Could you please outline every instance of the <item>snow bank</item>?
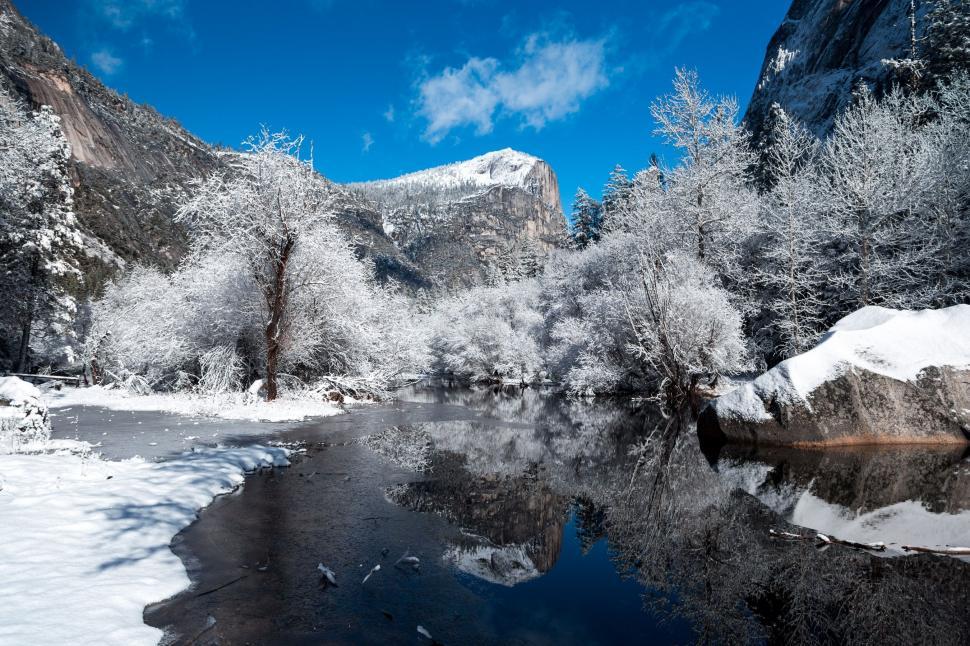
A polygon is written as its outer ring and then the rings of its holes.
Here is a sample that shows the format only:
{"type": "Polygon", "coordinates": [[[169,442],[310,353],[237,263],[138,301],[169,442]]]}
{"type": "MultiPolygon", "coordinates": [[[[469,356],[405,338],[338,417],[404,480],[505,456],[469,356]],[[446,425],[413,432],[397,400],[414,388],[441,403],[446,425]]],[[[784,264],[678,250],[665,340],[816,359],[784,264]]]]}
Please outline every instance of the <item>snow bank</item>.
{"type": "Polygon", "coordinates": [[[47,410],[38,388],[16,377],[0,377],[0,454],[18,452],[49,439],[51,431],[47,410]]]}
{"type": "Polygon", "coordinates": [[[3,529],[0,558],[0,644],[157,644],[163,632],[143,624],[143,607],[171,596],[190,585],[181,561],[168,549],[173,536],[195,519],[198,510],[242,482],[244,473],[263,465],[287,465],[285,449],[254,447],[206,450],[161,463],[148,463],[138,458],[114,463],[86,454],[64,453],[0,456],[0,525],[3,529]]]}
{"type": "Polygon", "coordinates": [[[226,419],[271,422],[299,421],[311,417],[325,417],[339,414],[344,411],[329,402],[306,400],[281,399],[270,402],[262,401],[247,401],[242,395],[211,396],[207,397],[185,394],[162,394],[136,395],[126,391],[95,386],[88,388],[66,388],[48,395],[51,405],[60,407],[81,405],[98,406],[115,410],[160,411],[191,416],[206,416],[226,419]]]}
{"type": "Polygon", "coordinates": [[[863,308],[845,317],[834,325],[815,348],[783,362],[754,380],[719,398],[713,404],[718,415],[755,422],[771,418],[763,402],[772,401],[792,405],[801,405],[811,411],[809,396],[822,384],[857,368],[905,382],[915,380],[924,369],[932,366],[962,368],[970,367],[970,305],[957,305],[939,310],[896,310],[873,306],[863,308]]]}

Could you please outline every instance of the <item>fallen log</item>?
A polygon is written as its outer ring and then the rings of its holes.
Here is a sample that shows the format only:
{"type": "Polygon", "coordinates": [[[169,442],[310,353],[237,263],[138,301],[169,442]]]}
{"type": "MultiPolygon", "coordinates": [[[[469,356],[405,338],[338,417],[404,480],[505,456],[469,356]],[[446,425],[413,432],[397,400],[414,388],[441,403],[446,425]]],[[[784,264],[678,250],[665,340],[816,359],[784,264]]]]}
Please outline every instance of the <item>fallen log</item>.
{"type": "Polygon", "coordinates": [[[914,552],[935,554],[955,556],[970,556],[970,547],[927,547],[903,545],[901,549],[908,552],[914,552]]]}
{"type": "Polygon", "coordinates": [[[817,537],[821,544],[829,545],[830,544],[837,544],[857,549],[873,551],[886,551],[886,546],[884,542],[865,543],[860,543],[841,539],[818,532],[817,537]]]}

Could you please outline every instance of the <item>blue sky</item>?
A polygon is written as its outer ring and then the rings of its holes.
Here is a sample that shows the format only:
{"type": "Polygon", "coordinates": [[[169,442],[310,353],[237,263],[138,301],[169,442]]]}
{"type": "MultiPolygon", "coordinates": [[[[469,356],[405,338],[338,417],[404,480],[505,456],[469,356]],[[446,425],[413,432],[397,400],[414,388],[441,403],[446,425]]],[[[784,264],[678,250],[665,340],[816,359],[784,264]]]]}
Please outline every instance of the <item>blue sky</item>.
{"type": "Polygon", "coordinates": [[[26,16],[111,87],[174,118],[206,141],[236,146],[263,125],[305,135],[314,142],[316,166],[330,178],[342,182],[384,178],[509,146],[544,158],[556,169],[567,208],[578,185],[597,195],[616,162],[633,171],[643,167],[653,151],[671,163],[677,156],[654,135],[648,108],[655,97],[668,91],[675,66],[695,67],[708,91],[736,96],[744,108],[754,86],[766,46],[788,7],[788,0],[724,0],[564,2],[497,0],[426,0],[422,2],[360,0],[14,0],[26,16]]]}

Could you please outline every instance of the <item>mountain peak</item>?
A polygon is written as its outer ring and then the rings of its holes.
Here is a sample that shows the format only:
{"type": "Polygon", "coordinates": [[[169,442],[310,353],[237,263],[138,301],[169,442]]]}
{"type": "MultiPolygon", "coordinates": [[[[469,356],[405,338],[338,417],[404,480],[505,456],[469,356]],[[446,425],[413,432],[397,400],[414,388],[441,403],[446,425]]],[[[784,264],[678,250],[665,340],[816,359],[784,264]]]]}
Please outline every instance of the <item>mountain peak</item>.
{"type": "Polygon", "coordinates": [[[526,186],[528,176],[538,163],[543,163],[539,158],[510,148],[505,148],[500,150],[489,152],[470,159],[410,173],[394,178],[361,183],[362,186],[383,187],[414,186],[432,186],[440,188],[454,188],[462,186],[479,187],[503,186],[518,187],[526,186]]]}

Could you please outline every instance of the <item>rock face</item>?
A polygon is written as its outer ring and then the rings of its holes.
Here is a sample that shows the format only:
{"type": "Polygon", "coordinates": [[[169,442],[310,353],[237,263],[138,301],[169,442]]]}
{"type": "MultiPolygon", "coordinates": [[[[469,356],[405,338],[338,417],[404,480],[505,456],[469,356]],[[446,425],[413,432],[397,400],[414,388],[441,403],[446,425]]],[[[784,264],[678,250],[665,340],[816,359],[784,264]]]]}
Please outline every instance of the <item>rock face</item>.
{"type": "MultiPolygon", "coordinates": [[[[877,90],[889,85],[894,73],[882,60],[908,57],[910,44],[909,0],[794,0],[784,20],[769,43],[757,86],[750,101],[744,120],[757,139],[761,134],[773,103],[777,103],[818,135],[823,136],[830,131],[834,117],[850,102],[854,85],[861,79],[877,90]]],[[[927,3],[918,3],[917,28],[921,32],[924,25],[920,18],[925,15],[927,3]]]]}
{"type": "MultiPolygon", "coordinates": [[[[61,118],[63,130],[71,146],[76,213],[84,232],[88,260],[88,289],[96,289],[105,276],[132,262],[147,263],[173,268],[187,251],[187,235],[172,219],[191,182],[224,167],[225,156],[182,128],[178,123],[107,88],[83,68],[68,60],[59,47],[22,17],[9,0],[0,0],[0,87],[32,108],[49,104],[61,118]]],[[[358,255],[372,258],[379,278],[397,281],[409,287],[421,287],[427,282],[384,233],[380,214],[349,191],[343,191],[338,222],[356,244],[358,255]]]]}
{"type": "Polygon", "coordinates": [[[963,444],[970,441],[970,306],[961,305],[939,310],[899,311],[867,306],[838,322],[814,349],[783,362],[760,377],[716,399],[703,410],[698,422],[698,434],[709,440],[772,445],[814,446],[901,443],[963,444]]]}
{"type": "Polygon", "coordinates": [[[219,163],[208,146],[147,106],[140,106],[108,89],[84,69],[69,61],[55,43],[41,34],[18,13],[9,0],[0,0],[0,85],[12,95],[21,97],[30,108],[49,104],[61,118],[63,130],[72,150],[76,214],[87,235],[88,254],[111,266],[123,266],[125,261],[140,260],[172,267],[184,252],[187,237],[172,221],[175,201],[180,198],[190,178],[210,173],[219,163]]]}
{"type": "Polygon", "coordinates": [[[566,239],[566,222],[562,212],[557,179],[550,166],[538,158],[509,149],[489,153],[466,161],[426,170],[392,179],[350,185],[354,190],[382,213],[384,230],[408,259],[415,264],[434,285],[450,288],[480,284],[493,272],[526,274],[566,239]]]}

